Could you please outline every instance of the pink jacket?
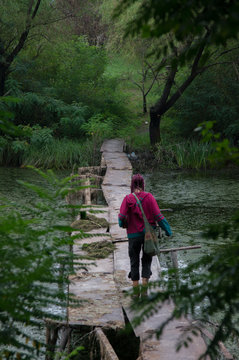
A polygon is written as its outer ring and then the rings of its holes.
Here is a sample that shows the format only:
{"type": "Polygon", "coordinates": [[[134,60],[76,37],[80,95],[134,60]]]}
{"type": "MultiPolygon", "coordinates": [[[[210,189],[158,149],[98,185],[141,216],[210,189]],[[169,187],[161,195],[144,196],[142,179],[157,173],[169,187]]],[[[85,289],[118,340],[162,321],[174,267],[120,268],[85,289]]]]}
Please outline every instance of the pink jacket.
{"type": "MultiPolygon", "coordinates": [[[[136,236],[140,233],[143,233],[144,229],[144,222],[142,214],[139,206],[133,194],[131,193],[124,198],[120,208],[119,219],[119,225],[122,226],[122,223],[127,219],[127,231],[128,237],[132,237],[136,236]]],[[[147,218],[149,222],[152,226],[156,226],[156,222],[160,223],[164,218],[153,195],[149,193],[143,191],[136,194],[141,202],[144,211],[147,218]]]]}

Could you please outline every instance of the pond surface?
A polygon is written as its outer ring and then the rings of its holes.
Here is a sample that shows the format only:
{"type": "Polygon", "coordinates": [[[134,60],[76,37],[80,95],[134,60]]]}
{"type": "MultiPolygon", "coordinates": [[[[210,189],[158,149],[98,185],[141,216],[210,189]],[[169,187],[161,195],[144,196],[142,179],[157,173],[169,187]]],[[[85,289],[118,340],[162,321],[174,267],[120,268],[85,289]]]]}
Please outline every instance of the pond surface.
{"type": "MultiPolygon", "coordinates": [[[[226,247],[226,240],[219,240],[206,239],[202,237],[203,229],[209,224],[217,224],[228,221],[239,208],[238,204],[239,196],[239,172],[233,172],[227,171],[221,172],[193,173],[173,171],[155,172],[149,175],[145,174],[146,186],[146,191],[151,191],[156,198],[161,209],[172,209],[172,211],[162,211],[171,226],[173,232],[173,236],[170,240],[165,236],[161,242],[161,248],[169,248],[194,245],[201,245],[201,249],[197,249],[177,252],[179,269],[185,267],[189,264],[199,259],[203,255],[209,253],[216,253],[218,245],[225,243],[226,247]]],[[[238,343],[233,339],[228,339],[225,343],[226,347],[235,357],[235,359],[239,359],[238,343]]],[[[170,255],[160,254],[160,263],[162,270],[166,270],[167,267],[171,265],[170,255]]],[[[218,321],[220,317],[220,313],[213,319],[214,323],[218,321]]]]}
{"type": "Polygon", "coordinates": [[[171,226],[173,233],[173,238],[167,241],[167,237],[162,245],[164,248],[194,245],[201,245],[201,249],[178,252],[179,265],[184,266],[204,254],[215,250],[216,246],[220,240],[215,241],[203,238],[201,235],[204,227],[209,224],[216,223],[216,224],[227,221],[232,217],[234,212],[239,208],[238,204],[239,196],[239,172],[226,171],[222,172],[193,173],[177,171],[167,171],[163,172],[155,172],[149,175],[145,174],[146,186],[146,191],[151,191],[156,198],[159,205],[160,209],[172,209],[172,211],[162,211],[171,226]]]}

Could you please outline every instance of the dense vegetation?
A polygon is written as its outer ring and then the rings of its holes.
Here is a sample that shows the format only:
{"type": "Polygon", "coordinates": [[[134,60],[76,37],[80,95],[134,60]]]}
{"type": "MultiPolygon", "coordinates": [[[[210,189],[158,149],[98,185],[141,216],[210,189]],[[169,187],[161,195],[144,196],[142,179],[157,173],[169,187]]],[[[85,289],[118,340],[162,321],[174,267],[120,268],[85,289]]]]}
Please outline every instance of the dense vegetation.
{"type": "MultiPolygon", "coordinates": [[[[1,42],[0,79],[2,100],[7,94],[19,100],[11,102],[0,101],[1,111],[7,111],[12,123],[21,129],[21,136],[0,133],[0,164],[17,166],[28,164],[44,167],[67,168],[76,165],[94,165],[99,162],[98,151],[100,144],[105,137],[121,136],[128,142],[131,151],[150,150],[150,145],[161,139],[161,145],[154,148],[156,152],[152,157],[156,158],[157,164],[176,167],[199,168],[209,166],[205,156],[201,161],[178,160],[178,150],[186,138],[189,143],[193,137],[193,146],[187,145],[186,151],[191,153],[190,158],[196,159],[202,145],[197,146],[200,137],[193,131],[199,122],[217,120],[215,131],[228,138],[234,145],[238,146],[238,121],[237,117],[238,77],[237,52],[235,43],[230,43],[229,48],[235,50],[222,55],[223,49],[206,46],[212,57],[208,60],[204,59],[201,64],[197,64],[197,73],[189,80],[188,70],[192,65],[185,65],[177,69],[172,64],[173,52],[164,58],[156,51],[167,44],[167,38],[158,39],[124,38],[124,32],[128,22],[135,16],[138,5],[134,5],[122,16],[112,19],[112,15],[117,2],[105,0],[94,2],[58,0],[53,4],[46,1],[29,2],[23,1],[17,5],[10,1],[1,5],[1,42]],[[164,109],[157,118],[157,125],[152,120],[152,111],[159,98],[164,109]],[[223,57],[223,64],[217,65],[217,59],[223,57]],[[147,120],[149,109],[151,121],[147,120]],[[15,26],[16,32],[10,31],[15,26]],[[188,84],[182,91],[183,84],[188,84]]],[[[208,143],[209,152],[213,151],[208,143]]]]}

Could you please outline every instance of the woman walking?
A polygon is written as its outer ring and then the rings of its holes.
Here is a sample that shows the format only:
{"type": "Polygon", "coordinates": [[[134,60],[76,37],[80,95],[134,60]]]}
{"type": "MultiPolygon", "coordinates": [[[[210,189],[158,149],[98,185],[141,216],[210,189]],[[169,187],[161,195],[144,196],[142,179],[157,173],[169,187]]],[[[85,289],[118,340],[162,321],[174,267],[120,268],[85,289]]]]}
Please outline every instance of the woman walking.
{"type": "Polygon", "coordinates": [[[120,208],[120,212],[118,216],[119,224],[120,227],[127,228],[128,244],[129,244],[128,249],[130,261],[130,270],[129,277],[133,283],[133,287],[137,287],[139,284],[140,276],[139,272],[140,262],[140,252],[143,251],[141,262],[142,260],[142,271],[141,275],[142,279],[142,285],[146,286],[152,273],[151,270],[152,257],[144,252],[144,222],[142,213],[133,192],[136,195],[142,206],[145,214],[150,224],[155,227],[157,222],[159,225],[165,232],[167,236],[171,236],[172,232],[170,226],[164,216],[163,216],[153,195],[144,191],[144,178],[139,174],[137,174],[132,177],[131,186],[131,193],[124,198],[120,208]]]}

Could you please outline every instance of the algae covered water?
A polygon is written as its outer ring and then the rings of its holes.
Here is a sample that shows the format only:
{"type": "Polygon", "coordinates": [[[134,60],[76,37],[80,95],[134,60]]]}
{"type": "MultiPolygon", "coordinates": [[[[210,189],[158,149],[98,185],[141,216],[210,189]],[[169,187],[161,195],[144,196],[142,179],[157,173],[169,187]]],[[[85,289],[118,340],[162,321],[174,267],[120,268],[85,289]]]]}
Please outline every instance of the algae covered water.
{"type": "Polygon", "coordinates": [[[173,231],[173,238],[169,240],[166,237],[162,245],[164,247],[174,247],[194,245],[201,245],[201,249],[182,252],[178,252],[179,266],[185,266],[202,255],[208,252],[214,251],[219,240],[215,241],[203,238],[202,233],[203,229],[209,224],[217,224],[223,222],[229,221],[238,208],[239,192],[239,171],[212,171],[204,173],[198,173],[175,171],[164,171],[145,175],[146,191],[151,191],[156,198],[159,205],[160,209],[171,209],[171,211],[162,211],[169,223],[173,231]]]}

